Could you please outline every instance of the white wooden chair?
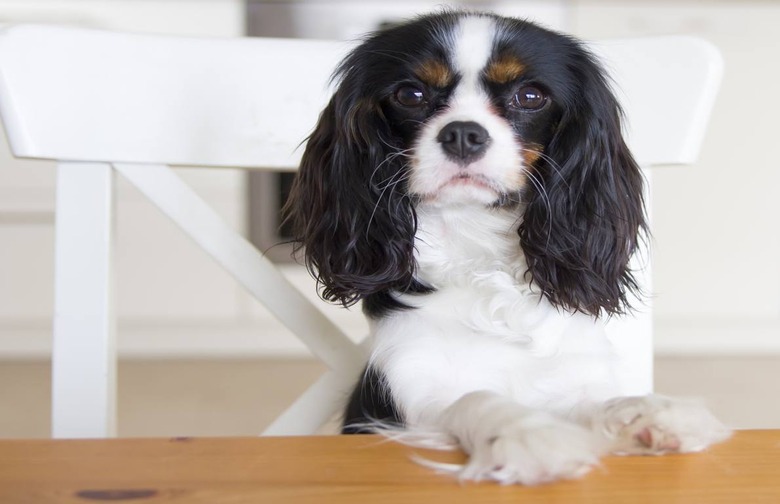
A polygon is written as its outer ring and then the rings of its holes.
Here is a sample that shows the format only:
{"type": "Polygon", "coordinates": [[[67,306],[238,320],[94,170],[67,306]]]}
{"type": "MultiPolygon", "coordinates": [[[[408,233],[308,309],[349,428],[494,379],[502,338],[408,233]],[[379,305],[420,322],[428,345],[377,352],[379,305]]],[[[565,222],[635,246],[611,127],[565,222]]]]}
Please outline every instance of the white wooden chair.
{"type": "MultiPolygon", "coordinates": [[[[270,434],[309,434],[334,413],[364,363],[363,352],[291,286],[267,259],[230,228],[167,165],[229,166],[250,169],[295,169],[300,155],[299,143],[307,136],[327,98],[327,77],[348,48],[342,43],[275,39],[221,39],[142,35],[49,26],[20,25],[3,28],[0,34],[0,108],[14,156],[57,160],[56,272],[52,388],[54,437],[98,437],[115,435],[115,321],[112,306],[114,175],[117,171],[145,194],[289,328],[331,369],[266,431],[270,434]]],[[[614,76],[630,124],[630,143],[642,166],[691,163],[695,160],[720,79],[721,61],[715,48],[700,40],[683,36],[592,44],[614,76]],[[673,93],[662,92],[671,79],[674,83],[673,93]]],[[[652,325],[649,306],[638,317],[610,322],[624,365],[626,393],[643,393],[652,390],[652,325]]],[[[645,268],[645,287],[650,290],[649,268],[645,268]]]]}

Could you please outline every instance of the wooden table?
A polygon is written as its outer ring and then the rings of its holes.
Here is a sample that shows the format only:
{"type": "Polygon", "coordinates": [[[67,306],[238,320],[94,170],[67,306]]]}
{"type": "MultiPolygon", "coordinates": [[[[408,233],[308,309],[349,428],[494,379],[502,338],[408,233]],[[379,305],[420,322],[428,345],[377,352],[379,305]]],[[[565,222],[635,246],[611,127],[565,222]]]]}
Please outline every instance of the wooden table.
{"type": "Polygon", "coordinates": [[[739,431],[733,439],[702,454],[655,457],[609,457],[583,480],[562,482],[534,488],[504,487],[489,483],[462,484],[412,463],[408,456],[415,452],[443,461],[462,461],[462,454],[420,451],[386,442],[372,436],[346,436],[287,438],[192,438],[55,441],[45,440],[0,440],[0,504],[87,503],[91,502],[164,503],[375,503],[410,504],[415,502],[455,504],[504,502],[519,503],[539,502],[568,503],[707,503],[780,503],[780,431],[739,431]]]}

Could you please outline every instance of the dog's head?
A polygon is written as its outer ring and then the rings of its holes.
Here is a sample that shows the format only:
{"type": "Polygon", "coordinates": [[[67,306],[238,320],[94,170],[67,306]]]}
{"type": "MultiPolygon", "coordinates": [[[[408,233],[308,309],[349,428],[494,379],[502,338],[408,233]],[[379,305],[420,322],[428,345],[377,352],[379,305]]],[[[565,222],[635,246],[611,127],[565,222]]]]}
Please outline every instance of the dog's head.
{"type": "Polygon", "coordinates": [[[627,265],[644,225],[641,174],[621,136],[620,111],[603,72],[593,56],[576,40],[524,21],[485,14],[448,12],[424,17],[370,36],[343,61],[336,73],[339,85],[308,142],[287,209],[298,240],[305,247],[307,264],[321,282],[324,298],[348,304],[374,295],[392,299],[391,292],[423,292],[427,288],[415,280],[414,240],[417,205],[466,205],[515,208],[520,221],[518,243],[526,257],[529,279],[552,303],[563,308],[592,314],[619,313],[625,308],[627,293],[637,287],[627,265]]]}

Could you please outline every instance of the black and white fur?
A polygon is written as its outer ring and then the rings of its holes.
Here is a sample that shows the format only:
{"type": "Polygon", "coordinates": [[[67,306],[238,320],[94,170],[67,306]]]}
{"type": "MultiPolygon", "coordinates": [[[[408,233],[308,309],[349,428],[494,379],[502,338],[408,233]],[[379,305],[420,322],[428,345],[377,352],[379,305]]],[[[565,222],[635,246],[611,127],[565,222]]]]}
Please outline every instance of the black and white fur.
{"type": "Polygon", "coordinates": [[[373,346],[366,370],[347,407],[344,432],[364,432],[394,424],[412,437],[455,440],[470,456],[468,463],[453,470],[462,478],[532,485],[582,475],[606,452],[636,454],[697,451],[728,437],[728,430],[700,405],[660,396],[620,397],[614,375],[614,358],[603,328],[605,318],[625,313],[637,285],[627,264],[645,229],[641,174],[621,136],[620,111],[599,63],[576,40],[523,21],[478,13],[442,12],[371,35],[337,68],[338,88],[308,142],[287,209],[308,265],[321,284],[323,298],[349,305],[361,301],[371,324],[373,346]]]}

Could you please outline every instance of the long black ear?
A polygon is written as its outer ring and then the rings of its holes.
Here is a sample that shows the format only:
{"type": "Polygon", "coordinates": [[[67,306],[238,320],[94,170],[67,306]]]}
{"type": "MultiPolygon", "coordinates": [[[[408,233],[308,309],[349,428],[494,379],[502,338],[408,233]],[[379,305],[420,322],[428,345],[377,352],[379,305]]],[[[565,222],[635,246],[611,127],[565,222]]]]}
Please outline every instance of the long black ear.
{"type": "Polygon", "coordinates": [[[299,170],[285,208],[285,214],[291,223],[298,249],[304,248],[306,265],[319,282],[323,299],[349,305],[374,294],[384,297],[392,304],[392,299],[387,293],[392,290],[403,291],[413,284],[414,261],[413,240],[416,224],[415,214],[405,189],[406,160],[392,135],[379,103],[374,102],[361,91],[356,69],[347,60],[343,67],[342,83],[321,115],[314,131],[308,140],[299,170]]]}
{"type": "Polygon", "coordinates": [[[643,177],[621,134],[621,111],[600,67],[590,55],[577,46],[577,62],[568,67],[574,74],[575,99],[563,106],[563,114],[553,138],[547,147],[547,157],[536,164],[545,192],[532,187],[519,233],[532,281],[554,305],[595,315],[624,313],[628,308],[628,293],[638,291],[638,286],[629,268],[629,260],[646,230],[643,195],[643,177]]]}

